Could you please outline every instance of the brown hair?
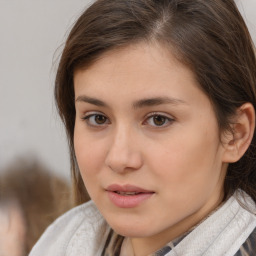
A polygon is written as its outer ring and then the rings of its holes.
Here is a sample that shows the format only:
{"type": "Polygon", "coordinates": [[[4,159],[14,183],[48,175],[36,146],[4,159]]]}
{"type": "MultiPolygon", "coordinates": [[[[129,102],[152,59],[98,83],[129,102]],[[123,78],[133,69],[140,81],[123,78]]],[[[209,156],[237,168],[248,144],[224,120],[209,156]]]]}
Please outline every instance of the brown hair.
{"type": "MultiPolygon", "coordinates": [[[[179,60],[190,68],[194,73],[202,89],[212,102],[214,107],[220,130],[230,129],[231,117],[235,114],[238,107],[247,102],[252,103],[256,108],[256,63],[252,40],[245,23],[233,0],[110,0],[98,0],[87,9],[76,22],[67,39],[60,61],[56,78],[55,89],[55,95],[59,113],[65,125],[69,141],[72,170],[77,202],[81,203],[87,195],[77,166],[73,142],[75,115],[73,78],[74,70],[90,65],[105,52],[116,48],[143,41],[160,43],[171,50],[179,60]]],[[[237,162],[229,165],[225,183],[225,191],[227,197],[239,188],[245,191],[256,201],[256,163],[255,152],[256,137],[254,133],[253,141],[244,156],[237,162]]]]}

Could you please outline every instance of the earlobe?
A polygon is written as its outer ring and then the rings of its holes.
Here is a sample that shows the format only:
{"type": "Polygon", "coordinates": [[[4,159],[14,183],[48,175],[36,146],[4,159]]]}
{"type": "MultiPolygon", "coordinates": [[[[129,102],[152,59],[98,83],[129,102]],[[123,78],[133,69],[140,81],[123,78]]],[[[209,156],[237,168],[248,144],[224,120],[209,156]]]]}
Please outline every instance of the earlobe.
{"type": "Polygon", "coordinates": [[[244,154],[250,145],[254,134],[255,126],[255,113],[253,105],[250,103],[246,103],[239,107],[236,115],[234,118],[234,122],[231,126],[232,128],[232,132],[230,132],[224,136],[224,141],[223,145],[225,151],[223,155],[223,162],[230,163],[237,162],[244,154]]]}

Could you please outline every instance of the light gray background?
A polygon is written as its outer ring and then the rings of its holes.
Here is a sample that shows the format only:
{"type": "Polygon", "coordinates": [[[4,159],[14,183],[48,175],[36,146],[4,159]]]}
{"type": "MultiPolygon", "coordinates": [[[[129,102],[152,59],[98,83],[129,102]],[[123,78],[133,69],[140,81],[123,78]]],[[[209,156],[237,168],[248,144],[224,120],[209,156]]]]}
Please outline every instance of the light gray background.
{"type": "MultiPolygon", "coordinates": [[[[19,159],[30,161],[38,160],[55,173],[65,178],[69,178],[69,159],[64,130],[56,112],[53,97],[53,84],[56,67],[56,60],[70,28],[75,20],[90,1],[82,0],[0,0],[0,171],[19,159]]],[[[256,42],[256,0],[239,0],[238,5],[245,18],[255,42],[256,42]]]]}

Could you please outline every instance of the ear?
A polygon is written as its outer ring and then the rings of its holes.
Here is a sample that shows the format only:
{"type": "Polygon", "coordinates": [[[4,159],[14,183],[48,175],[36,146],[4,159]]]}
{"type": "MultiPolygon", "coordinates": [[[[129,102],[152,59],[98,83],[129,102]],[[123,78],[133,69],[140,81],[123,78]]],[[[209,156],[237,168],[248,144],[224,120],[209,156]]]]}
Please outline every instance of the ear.
{"type": "Polygon", "coordinates": [[[234,118],[234,122],[231,126],[232,128],[232,132],[224,133],[223,138],[224,153],[223,156],[223,162],[230,163],[237,162],[244,154],[250,145],[254,134],[255,126],[255,113],[253,105],[250,103],[246,103],[237,109],[236,115],[234,118]]]}

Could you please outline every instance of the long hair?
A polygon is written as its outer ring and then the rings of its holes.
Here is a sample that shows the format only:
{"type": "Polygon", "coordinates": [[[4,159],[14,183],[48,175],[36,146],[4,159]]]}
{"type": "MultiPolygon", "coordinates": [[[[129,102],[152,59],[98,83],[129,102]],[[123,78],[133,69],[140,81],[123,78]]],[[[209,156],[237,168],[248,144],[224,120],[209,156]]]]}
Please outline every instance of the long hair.
{"type": "MultiPolygon", "coordinates": [[[[76,22],[67,39],[60,61],[56,77],[55,88],[55,97],[59,113],[65,125],[69,143],[74,187],[77,203],[82,203],[87,196],[76,160],[73,143],[75,115],[73,75],[76,69],[88,67],[107,51],[139,42],[157,42],[172,52],[179,61],[186,65],[193,71],[202,90],[208,97],[213,104],[220,131],[230,130],[231,117],[235,115],[236,111],[243,103],[250,102],[256,109],[256,60],[252,41],[246,25],[233,0],[110,0],[98,0],[87,9],[76,22]]],[[[255,153],[256,138],[255,133],[250,146],[242,158],[237,162],[229,165],[224,186],[226,198],[239,188],[247,192],[256,203],[256,160],[255,153]]]]}

